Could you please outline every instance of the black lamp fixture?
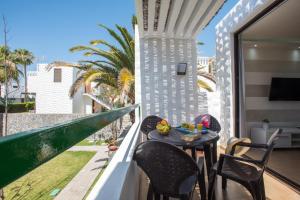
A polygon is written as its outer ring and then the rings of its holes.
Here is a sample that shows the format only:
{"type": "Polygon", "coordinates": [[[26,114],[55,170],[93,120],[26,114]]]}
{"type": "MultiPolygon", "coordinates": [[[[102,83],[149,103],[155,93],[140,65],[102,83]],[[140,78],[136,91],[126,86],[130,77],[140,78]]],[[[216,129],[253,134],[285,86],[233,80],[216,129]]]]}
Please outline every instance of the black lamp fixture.
{"type": "Polygon", "coordinates": [[[177,66],[177,75],[186,75],[187,65],[187,63],[179,63],[177,66]]]}

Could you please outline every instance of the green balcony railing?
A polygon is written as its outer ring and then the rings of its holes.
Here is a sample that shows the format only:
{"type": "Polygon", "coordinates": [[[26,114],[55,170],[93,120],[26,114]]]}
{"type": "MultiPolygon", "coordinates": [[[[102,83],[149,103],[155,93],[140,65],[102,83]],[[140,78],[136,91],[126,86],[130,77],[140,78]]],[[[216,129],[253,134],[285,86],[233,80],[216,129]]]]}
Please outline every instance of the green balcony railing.
{"type": "Polygon", "coordinates": [[[77,119],[64,123],[38,129],[31,130],[0,138],[0,189],[29,172],[59,154],[86,138],[117,119],[134,110],[139,106],[137,105],[117,109],[107,112],[93,115],[77,119]]]}

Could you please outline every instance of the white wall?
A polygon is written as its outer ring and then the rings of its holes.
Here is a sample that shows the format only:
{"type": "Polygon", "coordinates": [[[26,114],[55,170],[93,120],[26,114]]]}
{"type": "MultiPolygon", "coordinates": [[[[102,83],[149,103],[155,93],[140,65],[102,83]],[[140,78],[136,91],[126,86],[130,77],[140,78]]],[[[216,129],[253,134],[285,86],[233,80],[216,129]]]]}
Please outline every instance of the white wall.
{"type": "Polygon", "coordinates": [[[233,101],[234,97],[232,91],[234,86],[233,83],[234,61],[234,38],[233,36],[236,31],[252,19],[259,13],[264,9],[270,5],[275,0],[240,0],[232,9],[219,23],[216,27],[216,51],[217,83],[217,88],[220,94],[220,122],[222,127],[221,138],[221,143],[225,144],[229,137],[234,136],[233,127],[234,110],[233,105],[233,101]]]}
{"type": "Polygon", "coordinates": [[[73,68],[67,67],[58,67],[62,69],[62,82],[54,82],[54,68],[47,70],[46,69],[47,64],[39,64],[37,68],[37,75],[28,78],[28,82],[29,92],[36,92],[36,113],[59,113],[64,114],[73,113],[73,100],[69,96],[69,90],[72,84],[74,79],[73,74],[73,68]]]}
{"type": "MultiPolygon", "coordinates": [[[[25,97],[20,94],[25,91],[24,88],[23,84],[21,83],[19,83],[19,86],[15,81],[12,81],[8,82],[8,98],[18,98],[25,97]]],[[[6,91],[5,90],[5,84],[1,84],[1,97],[3,97],[4,99],[6,91]]]]}
{"type": "Polygon", "coordinates": [[[37,67],[37,71],[28,71],[27,76],[27,81],[28,79],[27,83],[28,87],[28,92],[32,93],[36,93],[36,92],[38,89],[39,84],[38,83],[38,76],[37,78],[38,70],[38,65],[37,67]]]}
{"type": "Polygon", "coordinates": [[[84,92],[84,87],[81,87],[75,94],[73,97],[73,113],[86,113],[85,110],[85,106],[83,94],[84,92]]]}

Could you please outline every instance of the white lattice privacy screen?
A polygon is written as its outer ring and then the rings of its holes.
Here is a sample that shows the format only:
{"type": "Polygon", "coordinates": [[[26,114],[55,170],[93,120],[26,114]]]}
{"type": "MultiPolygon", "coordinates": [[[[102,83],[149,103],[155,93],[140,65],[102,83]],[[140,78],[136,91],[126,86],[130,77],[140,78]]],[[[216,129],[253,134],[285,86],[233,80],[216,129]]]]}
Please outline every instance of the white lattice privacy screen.
{"type": "Polygon", "coordinates": [[[217,89],[220,94],[220,107],[221,105],[220,122],[222,127],[221,136],[221,143],[226,144],[227,139],[234,135],[233,130],[233,106],[232,100],[233,96],[232,91],[233,86],[232,83],[233,78],[232,74],[234,65],[234,57],[233,59],[234,51],[234,40],[233,36],[236,31],[248,22],[254,17],[261,11],[274,1],[270,0],[242,0],[237,3],[227,15],[222,19],[216,27],[216,63],[217,89]]]}
{"type": "Polygon", "coordinates": [[[192,39],[154,38],[141,38],[136,45],[139,45],[140,55],[135,58],[140,60],[138,60],[139,65],[136,74],[140,79],[140,97],[136,97],[141,100],[142,116],[144,118],[149,115],[156,115],[167,119],[173,126],[185,121],[190,121],[197,115],[207,112],[207,98],[205,92],[200,92],[197,85],[196,64],[197,60],[196,49],[196,41],[192,39]],[[187,63],[187,70],[186,75],[177,75],[177,63],[187,63]]]}

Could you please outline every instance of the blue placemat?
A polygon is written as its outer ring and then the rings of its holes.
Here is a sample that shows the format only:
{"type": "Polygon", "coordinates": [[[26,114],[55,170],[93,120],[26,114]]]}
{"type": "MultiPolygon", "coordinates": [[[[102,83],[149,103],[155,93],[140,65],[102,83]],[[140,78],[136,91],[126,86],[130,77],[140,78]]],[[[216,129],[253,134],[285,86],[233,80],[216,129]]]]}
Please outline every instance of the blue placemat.
{"type": "Polygon", "coordinates": [[[191,134],[194,133],[189,130],[185,128],[180,127],[176,127],[175,129],[180,132],[184,134],[191,134]]]}
{"type": "MultiPolygon", "coordinates": [[[[180,127],[176,127],[175,129],[183,134],[195,134],[193,132],[188,129],[180,127]]],[[[203,128],[201,132],[202,134],[206,134],[208,132],[206,128],[203,128]]]]}

